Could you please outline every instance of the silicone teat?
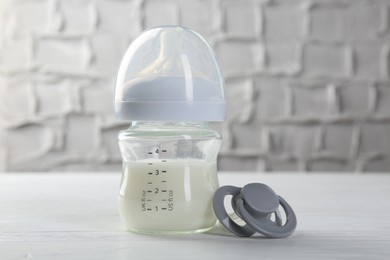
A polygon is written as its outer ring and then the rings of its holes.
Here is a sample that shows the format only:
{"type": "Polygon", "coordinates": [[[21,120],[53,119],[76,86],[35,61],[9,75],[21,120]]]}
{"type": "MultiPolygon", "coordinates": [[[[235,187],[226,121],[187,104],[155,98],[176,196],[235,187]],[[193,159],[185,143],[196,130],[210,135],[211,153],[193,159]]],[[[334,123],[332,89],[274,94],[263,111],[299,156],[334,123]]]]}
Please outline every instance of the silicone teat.
{"type": "Polygon", "coordinates": [[[160,41],[161,48],[158,57],[153,62],[138,73],[138,76],[145,76],[150,75],[157,74],[165,76],[172,75],[177,75],[181,73],[182,68],[180,60],[181,60],[182,37],[178,30],[173,31],[165,31],[161,32],[160,41]]]}

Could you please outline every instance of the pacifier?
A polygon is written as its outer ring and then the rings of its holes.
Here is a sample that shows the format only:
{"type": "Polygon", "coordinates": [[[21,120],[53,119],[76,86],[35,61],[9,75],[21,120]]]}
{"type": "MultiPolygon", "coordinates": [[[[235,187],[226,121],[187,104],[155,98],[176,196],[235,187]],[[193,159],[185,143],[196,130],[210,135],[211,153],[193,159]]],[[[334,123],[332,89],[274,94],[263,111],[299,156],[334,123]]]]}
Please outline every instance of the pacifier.
{"type": "Polygon", "coordinates": [[[257,232],[271,238],[282,238],[291,235],[295,230],[297,223],[296,215],[291,207],[282,197],[277,195],[269,186],[259,183],[251,183],[241,188],[233,186],[224,186],[219,188],[215,193],[213,199],[213,206],[215,214],[223,226],[228,230],[238,236],[245,237],[251,236],[257,232]],[[224,200],[227,195],[232,195],[231,204],[234,212],[239,218],[245,222],[244,226],[239,225],[231,218],[227,212],[224,204],[224,200]],[[279,205],[283,208],[287,221],[283,224],[282,218],[279,209],[279,205]]]}

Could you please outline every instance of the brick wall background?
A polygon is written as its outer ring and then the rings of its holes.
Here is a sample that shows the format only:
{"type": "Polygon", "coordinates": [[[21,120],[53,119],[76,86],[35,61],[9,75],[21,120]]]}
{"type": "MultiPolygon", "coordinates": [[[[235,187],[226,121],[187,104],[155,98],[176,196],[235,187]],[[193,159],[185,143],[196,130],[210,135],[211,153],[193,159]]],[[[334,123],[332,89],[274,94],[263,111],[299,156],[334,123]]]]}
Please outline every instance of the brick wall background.
{"type": "Polygon", "coordinates": [[[217,53],[226,80],[226,93],[229,103],[226,123],[214,126],[223,131],[223,144],[219,164],[221,170],[378,171],[390,171],[390,82],[389,78],[390,46],[390,2],[386,0],[365,1],[359,0],[246,0],[190,0],[8,0],[0,2],[0,171],[28,171],[119,170],[121,166],[116,134],[128,125],[115,120],[112,105],[112,95],[116,71],[125,48],[142,30],[156,25],[177,24],[188,26],[204,35],[217,53]]]}

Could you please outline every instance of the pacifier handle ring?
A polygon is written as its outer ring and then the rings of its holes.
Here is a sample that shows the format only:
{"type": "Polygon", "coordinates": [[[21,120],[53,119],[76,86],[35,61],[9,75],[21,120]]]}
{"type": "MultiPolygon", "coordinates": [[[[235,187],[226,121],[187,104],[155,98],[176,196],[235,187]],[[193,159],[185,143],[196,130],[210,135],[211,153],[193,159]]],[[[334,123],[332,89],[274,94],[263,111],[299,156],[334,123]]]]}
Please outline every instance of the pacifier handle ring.
{"type": "Polygon", "coordinates": [[[224,204],[224,198],[228,195],[234,196],[240,193],[241,188],[233,186],[223,186],[216,191],[214,195],[213,202],[213,208],[216,215],[220,222],[225,228],[233,233],[238,236],[244,237],[248,237],[253,235],[256,231],[251,227],[247,224],[241,226],[236,223],[231,219],[226,210],[224,204]]]}
{"type": "Polygon", "coordinates": [[[286,218],[286,222],[283,226],[279,226],[274,222],[267,218],[261,218],[261,219],[253,217],[245,208],[243,199],[238,199],[236,204],[237,210],[241,216],[244,221],[255,230],[260,233],[266,236],[273,238],[281,238],[286,237],[292,234],[296,228],[297,222],[296,216],[293,210],[289,204],[280,196],[278,196],[280,205],[281,205],[285,212],[286,218]]]}

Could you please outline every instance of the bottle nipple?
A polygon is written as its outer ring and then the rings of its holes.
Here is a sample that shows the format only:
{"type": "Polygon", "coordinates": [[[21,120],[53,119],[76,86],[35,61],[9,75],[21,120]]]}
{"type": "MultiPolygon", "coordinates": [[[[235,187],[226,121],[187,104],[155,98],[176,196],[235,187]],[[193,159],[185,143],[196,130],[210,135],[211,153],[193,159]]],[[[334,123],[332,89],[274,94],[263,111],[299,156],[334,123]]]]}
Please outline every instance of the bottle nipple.
{"type": "Polygon", "coordinates": [[[160,40],[160,44],[161,48],[158,57],[154,61],[139,72],[139,76],[143,76],[155,74],[164,75],[164,76],[181,74],[182,68],[181,60],[182,40],[183,39],[180,30],[183,30],[180,28],[175,29],[177,30],[163,31],[161,33],[160,40]]]}

